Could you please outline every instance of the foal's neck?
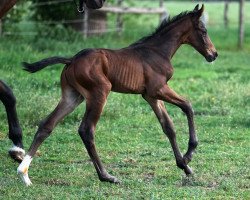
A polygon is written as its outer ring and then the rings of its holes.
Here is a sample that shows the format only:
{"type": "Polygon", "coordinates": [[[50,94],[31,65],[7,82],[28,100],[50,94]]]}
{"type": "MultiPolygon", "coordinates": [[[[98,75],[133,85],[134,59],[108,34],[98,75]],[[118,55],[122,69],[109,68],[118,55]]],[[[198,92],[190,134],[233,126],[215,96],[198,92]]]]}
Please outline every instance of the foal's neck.
{"type": "Polygon", "coordinates": [[[179,47],[184,43],[185,43],[185,39],[187,36],[192,27],[192,23],[190,18],[187,18],[188,16],[170,25],[171,27],[166,28],[165,31],[163,30],[160,36],[160,38],[155,44],[164,54],[170,61],[171,59],[179,47]]]}

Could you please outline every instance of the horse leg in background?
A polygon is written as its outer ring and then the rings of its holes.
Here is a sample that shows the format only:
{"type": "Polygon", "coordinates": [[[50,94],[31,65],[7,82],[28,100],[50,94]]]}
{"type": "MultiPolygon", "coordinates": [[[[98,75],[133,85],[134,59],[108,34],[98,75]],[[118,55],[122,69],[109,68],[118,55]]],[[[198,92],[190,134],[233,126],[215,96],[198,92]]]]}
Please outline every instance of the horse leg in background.
{"type": "Polygon", "coordinates": [[[162,100],[175,105],[182,109],[182,111],[186,114],[188,122],[189,132],[189,136],[188,149],[186,153],[183,158],[186,165],[192,160],[192,156],[198,144],[198,141],[195,130],[193,116],[193,110],[191,105],[188,101],[181,97],[177,94],[167,85],[164,86],[164,87],[159,90],[157,98],[161,99],[162,100]]]}
{"type": "Polygon", "coordinates": [[[12,8],[17,2],[17,0],[1,0],[0,3],[0,20],[4,15],[4,14],[8,12],[8,10],[12,8]]]}
{"type": "Polygon", "coordinates": [[[91,9],[98,9],[102,7],[105,1],[106,0],[84,0],[84,2],[85,2],[87,7],[91,9]]]}
{"type": "Polygon", "coordinates": [[[19,166],[17,170],[18,173],[23,181],[27,186],[31,184],[31,182],[28,175],[28,169],[33,157],[35,154],[38,148],[46,138],[50,135],[52,131],[59,121],[63,119],[66,115],[73,111],[83,100],[83,98],[78,92],[73,89],[69,87],[65,88],[63,88],[62,93],[62,97],[59,103],[52,113],[44,120],[43,120],[38,129],[38,130],[35,135],[31,146],[28,152],[19,166]]]}
{"type": "Polygon", "coordinates": [[[107,172],[100,159],[97,153],[94,140],[94,134],[96,126],[97,123],[99,119],[104,106],[106,102],[106,99],[110,90],[110,88],[105,90],[101,90],[100,87],[97,89],[101,91],[90,92],[91,97],[87,99],[86,100],[86,109],[85,114],[79,129],[79,134],[83,142],[92,161],[99,177],[100,181],[105,181],[113,183],[119,183],[119,181],[116,177],[112,176],[107,172]]]}
{"type": "Polygon", "coordinates": [[[173,123],[168,114],[166,110],[163,102],[159,100],[151,98],[145,95],[143,95],[143,97],[149,104],[155,113],[161,125],[164,132],[167,136],[171,144],[176,160],[177,166],[182,169],[183,169],[186,174],[191,174],[192,172],[191,168],[185,163],[182,155],[177,144],[176,139],[176,134],[174,130],[173,123]]]}
{"type": "Polygon", "coordinates": [[[78,12],[80,12],[80,13],[84,12],[85,8],[86,7],[90,9],[100,9],[103,5],[105,1],[106,0],[79,0],[79,6],[77,6],[76,1],[77,0],[74,0],[77,7],[78,12]]]}
{"type": "Polygon", "coordinates": [[[25,154],[25,151],[23,150],[22,135],[22,130],[19,124],[19,123],[16,110],[16,100],[14,95],[12,91],[4,82],[0,80],[0,99],[3,103],[5,107],[7,115],[8,122],[9,128],[9,139],[13,141],[14,146],[9,150],[9,155],[15,160],[19,162],[21,162],[25,154]]]}

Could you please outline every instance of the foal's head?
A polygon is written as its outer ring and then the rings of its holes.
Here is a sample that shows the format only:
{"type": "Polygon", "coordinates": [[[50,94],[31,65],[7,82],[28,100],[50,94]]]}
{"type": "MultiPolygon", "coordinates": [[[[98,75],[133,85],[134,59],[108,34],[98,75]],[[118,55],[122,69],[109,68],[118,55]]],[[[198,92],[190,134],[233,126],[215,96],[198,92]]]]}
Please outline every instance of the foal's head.
{"type": "Polygon", "coordinates": [[[208,62],[211,62],[215,60],[218,55],[216,50],[208,35],[207,31],[204,24],[200,19],[202,15],[204,10],[204,6],[202,4],[202,6],[199,10],[198,6],[199,8],[198,4],[194,9],[191,15],[192,25],[192,29],[189,33],[187,38],[186,39],[185,43],[189,44],[194,47],[197,51],[205,57],[208,62]]]}

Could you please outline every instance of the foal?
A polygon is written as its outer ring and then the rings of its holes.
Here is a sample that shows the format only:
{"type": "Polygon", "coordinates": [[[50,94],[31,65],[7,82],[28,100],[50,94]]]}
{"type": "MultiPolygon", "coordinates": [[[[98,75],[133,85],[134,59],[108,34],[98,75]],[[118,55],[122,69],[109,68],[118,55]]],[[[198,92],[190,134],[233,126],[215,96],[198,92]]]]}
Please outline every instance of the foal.
{"type": "Polygon", "coordinates": [[[21,162],[25,154],[25,151],[23,150],[22,135],[22,131],[20,126],[19,123],[16,111],[16,100],[14,95],[12,91],[4,82],[0,80],[0,100],[4,105],[6,110],[9,128],[9,139],[11,139],[14,145],[9,151],[9,155],[15,160],[19,162],[21,162]]]}
{"type": "Polygon", "coordinates": [[[100,180],[115,183],[119,183],[118,179],[107,172],[100,159],[97,153],[94,141],[94,132],[107,98],[108,94],[112,91],[123,93],[141,94],[144,99],[149,103],[156,115],[161,125],[171,144],[178,167],[182,169],[187,175],[192,173],[191,169],[188,165],[192,158],[193,153],[197,145],[197,137],[195,131],[191,104],[186,100],[177,94],[168,86],[167,81],[173,76],[173,68],[170,61],[178,48],[183,44],[188,44],[192,46],[210,62],[214,61],[217,57],[217,53],[207,33],[205,26],[200,20],[204,9],[203,4],[200,10],[198,4],[193,11],[182,13],[170,20],[163,21],[156,31],[149,36],[145,37],[125,48],[117,50],[101,49],[87,49],[83,50],[71,58],[53,57],[42,60],[32,64],[24,63],[25,70],[33,73],[42,69],[49,65],[60,63],[66,64],[61,75],[61,84],[62,96],[60,101],[55,109],[40,125],[29,150],[23,161],[20,165],[17,170],[26,185],[30,185],[31,182],[28,176],[28,169],[34,155],[41,144],[50,134],[59,121],[72,111],[85,99],[86,101],[86,110],[81,124],[79,128],[79,134],[91,158],[100,180]],[[180,151],[177,144],[176,137],[172,122],[164,106],[164,101],[178,106],[186,114],[189,128],[189,136],[188,149],[184,157],[180,151]]]}

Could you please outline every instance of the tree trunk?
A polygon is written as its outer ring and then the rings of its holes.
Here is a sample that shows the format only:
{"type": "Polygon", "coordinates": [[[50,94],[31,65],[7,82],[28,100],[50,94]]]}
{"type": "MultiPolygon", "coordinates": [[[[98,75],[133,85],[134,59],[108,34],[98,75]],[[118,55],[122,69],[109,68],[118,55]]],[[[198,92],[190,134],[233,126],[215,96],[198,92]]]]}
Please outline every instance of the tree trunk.
{"type": "MultiPolygon", "coordinates": [[[[123,28],[123,23],[122,16],[119,12],[117,15],[116,23],[117,25],[116,26],[118,27],[116,27],[120,36],[121,33],[123,28]]],[[[117,5],[119,7],[123,6],[122,5],[123,0],[118,0],[117,5]]]]}
{"type": "Polygon", "coordinates": [[[225,28],[228,28],[228,15],[229,1],[227,0],[225,1],[224,12],[224,24],[225,28]]]}
{"type": "Polygon", "coordinates": [[[238,46],[239,48],[243,48],[244,32],[244,8],[243,10],[244,6],[244,0],[240,0],[239,3],[239,33],[238,46]]]}
{"type": "Polygon", "coordinates": [[[2,35],[2,20],[0,18],[0,38],[2,35]]]}
{"type": "MultiPolygon", "coordinates": [[[[86,26],[84,26],[85,31],[87,31],[87,36],[96,35],[100,35],[104,33],[106,33],[107,29],[107,13],[103,12],[100,10],[94,10],[88,9],[87,17],[87,21],[88,25],[86,26]]],[[[85,36],[86,38],[86,35],[85,36]]]]}
{"type": "Polygon", "coordinates": [[[89,23],[88,24],[89,18],[88,19],[89,14],[88,11],[85,6],[84,10],[85,8],[84,17],[84,26],[83,30],[85,32],[83,32],[85,40],[86,39],[88,35],[89,23]]]}

